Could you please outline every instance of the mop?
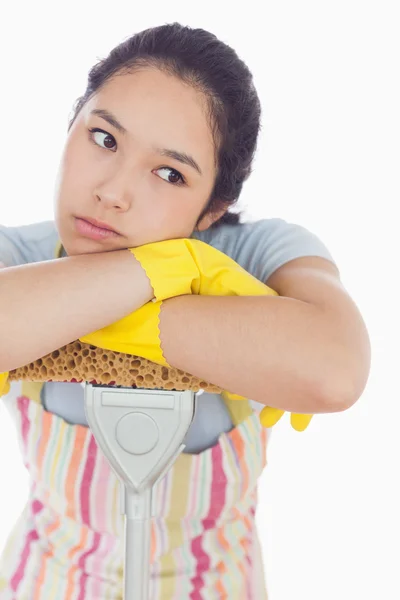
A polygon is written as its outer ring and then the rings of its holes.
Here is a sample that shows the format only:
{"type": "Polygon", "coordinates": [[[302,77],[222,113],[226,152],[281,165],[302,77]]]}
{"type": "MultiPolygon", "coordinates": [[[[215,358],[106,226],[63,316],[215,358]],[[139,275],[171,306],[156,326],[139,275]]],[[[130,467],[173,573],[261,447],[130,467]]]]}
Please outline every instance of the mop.
{"type": "Polygon", "coordinates": [[[153,363],[144,358],[112,351],[86,344],[78,340],[29,364],[9,372],[8,381],[46,381],[85,382],[85,410],[88,423],[97,443],[120,482],[121,512],[124,516],[125,525],[124,580],[124,600],[149,600],[151,519],[154,515],[153,502],[153,489],[167,473],[185,447],[184,440],[195,414],[196,392],[202,390],[218,393],[223,392],[220,388],[182,371],[153,363]]]}
{"type": "MultiPolygon", "coordinates": [[[[85,382],[85,410],[89,426],[99,446],[121,483],[121,510],[125,517],[124,600],[149,600],[150,532],[152,513],[152,500],[154,487],[170,469],[184,448],[184,440],[195,413],[195,393],[201,390],[227,395],[236,400],[244,399],[168,365],[161,351],[159,337],[159,313],[162,301],[168,298],[185,294],[265,296],[277,293],[252,276],[226,255],[199,240],[178,239],[163,241],[129,249],[146,271],[154,290],[154,299],[123,319],[9,373],[9,380],[85,382]]],[[[292,415],[292,425],[300,431],[307,426],[312,415],[292,415]]],[[[263,425],[271,409],[265,406],[260,416],[263,425]]],[[[0,374],[0,396],[6,382],[7,374],[0,374]]]]}

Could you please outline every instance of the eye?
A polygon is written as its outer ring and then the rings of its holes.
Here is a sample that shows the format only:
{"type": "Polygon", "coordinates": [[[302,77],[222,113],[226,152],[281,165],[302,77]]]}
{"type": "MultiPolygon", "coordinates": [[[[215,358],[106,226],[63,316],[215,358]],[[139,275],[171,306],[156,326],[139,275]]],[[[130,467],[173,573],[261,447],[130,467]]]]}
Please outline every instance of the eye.
{"type": "Polygon", "coordinates": [[[182,185],[186,183],[183,177],[180,172],[172,168],[168,167],[162,167],[154,171],[160,174],[161,179],[163,179],[169,183],[176,185],[182,185]]]}
{"type": "Polygon", "coordinates": [[[93,128],[89,130],[90,134],[90,139],[98,146],[109,150],[116,151],[116,141],[114,137],[110,134],[103,130],[97,128],[93,128]]]}

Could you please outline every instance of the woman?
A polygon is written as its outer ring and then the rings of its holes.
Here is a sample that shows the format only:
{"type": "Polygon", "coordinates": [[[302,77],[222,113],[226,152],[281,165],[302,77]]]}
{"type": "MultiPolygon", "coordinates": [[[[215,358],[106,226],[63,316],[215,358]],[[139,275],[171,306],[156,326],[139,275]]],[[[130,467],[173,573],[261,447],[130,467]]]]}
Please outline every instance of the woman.
{"type": "MultiPolygon", "coordinates": [[[[207,32],[173,24],[146,30],[125,41],[90,71],[86,93],[78,100],[61,163],[55,202],[55,222],[0,230],[0,258],[7,267],[30,262],[17,269],[4,269],[0,272],[2,344],[0,348],[0,372],[16,368],[126,316],[152,300],[154,291],[145,270],[128,249],[172,239],[200,239],[232,258],[254,276],[278,292],[280,297],[227,297],[184,295],[165,300],[160,318],[160,336],[167,363],[253,400],[253,410],[243,415],[218,395],[204,394],[199,398],[197,415],[188,436],[186,449],[158,488],[152,546],[151,599],[262,598],[264,583],[258,580],[256,597],[254,564],[259,558],[255,528],[256,484],[264,466],[266,437],[255,413],[267,403],[279,410],[270,424],[285,410],[302,413],[321,413],[345,410],[355,403],[364,389],[369,369],[369,341],[362,318],[340,282],[338,271],[326,247],[308,231],[276,219],[244,224],[228,209],[235,204],[251,169],[260,123],[260,107],[250,72],[234,51],[207,32]]],[[[7,544],[0,570],[0,589],[19,599],[122,598],[122,524],[116,501],[117,482],[97,450],[84,416],[82,388],[77,384],[48,383],[39,388],[25,387],[22,395],[8,404],[15,418],[32,484],[28,503],[7,544]]]]}

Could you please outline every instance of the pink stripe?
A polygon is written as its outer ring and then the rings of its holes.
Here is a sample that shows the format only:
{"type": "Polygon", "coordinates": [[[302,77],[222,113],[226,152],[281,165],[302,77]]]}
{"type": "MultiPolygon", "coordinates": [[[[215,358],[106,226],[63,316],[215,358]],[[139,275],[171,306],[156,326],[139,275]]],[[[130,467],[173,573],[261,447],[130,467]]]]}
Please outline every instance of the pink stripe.
{"type": "Polygon", "coordinates": [[[88,551],[81,555],[78,564],[79,568],[83,571],[82,575],[80,579],[80,588],[79,595],[77,600],[85,600],[86,587],[86,583],[89,575],[85,571],[85,564],[88,557],[92,554],[96,552],[100,544],[100,539],[101,537],[99,533],[94,533],[94,541],[92,547],[88,551]]]}
{"type": "Polygon", "coordinates": [[[109,557],[112,553],[116,544],[119,543],[119,539],[106,534],[100,534],[99,545],[102,541],[102,549],[100,550],[94,555],[92,563],[92,570],[95,575],[93,579],[92,590],[94,598],[101,598],[104,593],[104,565],[107,565],[107,561],[109,561],[109,557]],[[96,576],[100,573],[100,577],[96,576]]]}
{"type": "Polygon", "coordinates": [[[247,569],[248,577],[245,578],[246,589],[247,595],[249,600],[254,600],[255,596],[255,585],[257,585],[255,582],[255,575],[254,571],[253,562],[250,556],[245,556],[245,560],[247,563],[247,569]]]}
{"type": "MultiPolygon", "coordinates": [[[[212,448],[212,473],[211,496],[208,515],[202,522],[204,532],[215,526],[217,520],[221,514],[226,500],[227,478],[223,468],[223,458],[221,445],[219,444],[212,448]]],[[[202,600],[201,591],[204,586],[204,580],[202,574],[210,568],[210,560],[207,554],[202,547],[202,543],[204,539],[204,533],[194,539],[191,545],[192,551],[194,556],[197,561],[195,577],[190,580],[194,587],[190,595],[190,600],[202,600]]]]}
{"type": "Polygon", "coordinates": [[[167,501],[167,491],[169,486],[169,482],[171,477],[171,473],[167,473],[163,478],[160,483],[162,483],[161,505],[161,514],[166,516],[164,510],[165,512],[167,501]]]}
{"type": "Polygon", "coordinates": [[[171,473],[169,473],[161,480],[160,484],[162,493],[161,496],[161,505],[159,513],[163,517],[158,519],[159,527],[158,529],[159,533],[159,540],[158,557],[168,550],[168,531],[166,523],[167,511],[167,501],[168,497],[167,493],[170,485],[171,473]]]}
{"type": "MultiPolygon", "coordinates": [[[[94,436],[91,434],[87,453],[87,457],[82,478],[80,491],[81,511],[81,516],[83,523],[90,527],[90,490],[93,478],[93,474],[95,466],[97,453],[97,445],[94,436]]],[[[77,600],[84,600],[88,575],[84,570],[86,559],[97,550],[100,544],[100,533],[94,533],[94,541],[92,547],[86,552],[81,555],[78,564],[79,568],[83,571],[80,580],[80,592],[77,600]]]]}
{"type": "Polygon", "coordinates": [[[109,464],[102,453],[99,453],[98,458],[97,465],[96,488],[101,490],[104,495],[104,501],[100,502],[95,502],[94,507],[96,518],[96,528],[104,532],[108,531],[108,523],[111,516],[111,507],[106,504],[105,500],[110,492],[111,482],[110,473],[111,473],[109,464]],[[107,508],[110,512],[110,514],[107,514],[107,508]]]}
{"type": "Polygon", "coordinates": [[[97,452],[97,446],[93,434],[90,439],[85,467],[81,484],[80,494],[81,506],[81,514],[83,523],[90,527],[90,491],[97,452]]]}
{"type": "Polygon", "coordinates": [[[192,474],[191,481],[194,483],[190,486],[191,492],[191,497],[189,502],[188,511],[188,515],[191,515],[195,513],[195,509],[198,496],[199,478],[199,474],[201,462],[200,454],[195,462],[195,468],[192,474]]]}
{"type": "Polygon", "coordinates": [[[26,468],[30,468],[27,462],[28,448],[28,438],[30,431],[30,423],[29,419],[27,415],[28,411],[28,407],[30,400],[26,396],[22,396],[17,398],[17,403],[18,409],[20,413],[21,425],[21,433],[23,442],[24,450],[24,464],[26,468]]]}
{"type": "Polygon", "coordinates": [[[31,506],[32,510],[32,513],[34,516],[43,510],[44,506],[42,502],[36,499],[34,499],[31,506]]]}
{"type": "MultiPolygon", "coordinates": [[[[28,533],[26,539],[23,551],[22,550],[20,562],[11,580],[10,584],[12,589],[16,592],[24,576],[26,566],[30,552],[31,543],[40,539],[36,529],[31,529],[28,533]]],[[[34,516],[40,512],[43,508],[43,504],[37,500],[34,500],[31,506],[32,512],[34,516]]]]}

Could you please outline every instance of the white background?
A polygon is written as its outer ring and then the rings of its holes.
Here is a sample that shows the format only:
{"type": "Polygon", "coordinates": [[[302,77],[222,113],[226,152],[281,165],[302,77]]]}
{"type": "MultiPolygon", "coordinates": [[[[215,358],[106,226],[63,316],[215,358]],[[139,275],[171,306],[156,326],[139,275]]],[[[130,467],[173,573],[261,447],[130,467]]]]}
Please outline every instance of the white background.
{"type": "MultiPolygon", "coordinates": [[[[344,284],[358,304],[368,324],[373,347],[373,364],[368,387],[359,402],[347,412],[315,417],[306,433],[292,432],[287,418],[276,426],[269,446],[269,464],[261,481],[258,519],[271,600],[363,600],[400,598],[400,512],[399,475],[400,465],[398,381],[398,263],[399,143],[400,126],[399,61],[399,20],[395,14],[395,1],[341,0],[333,2],[287,0],[237,3],[229,2],[144,2],[140,7],[133,1],[28,3],[11,3],[1,9],[0,84],[1,224],[20,225],[53,219],[52,198],[55,175],[73,102],[84,90],[88,68],[115,45],[139,29],[171,21],[207,28],[236,49],[253,71],[263,106],[263,128],[254,172],[243,193],[242,204],[252,218],[279,217],[302,224],[318,235],[332,252],[340,268],[344,284]]],[[[0,547],[24,503],[27,483],[11,422],[3,406],[0,410],[0,547]]]]}

